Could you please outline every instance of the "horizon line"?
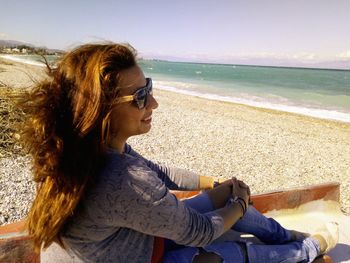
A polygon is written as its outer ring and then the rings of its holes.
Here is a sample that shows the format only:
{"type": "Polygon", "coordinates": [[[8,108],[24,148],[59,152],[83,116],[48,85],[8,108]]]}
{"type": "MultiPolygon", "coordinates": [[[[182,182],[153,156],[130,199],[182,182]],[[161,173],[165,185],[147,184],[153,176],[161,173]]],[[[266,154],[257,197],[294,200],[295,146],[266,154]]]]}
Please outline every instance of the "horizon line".
{"type": "Polygon", "coordinates": [[[279,65],[281,66],[273,65],[269,65],[249,64],[237,64],[233,63],[217,62],[208,62],[188,61],[177,61],[165,59],[141,58],[139,60],[164,62],[177,63],[200,64],[209,64],[214,65],[231,66],[260,67],[278,68],[295,69],[300,69],[321,70],[329,70],[346,71],[350,71],[350,68],[337,68],[317,67],[297,66],[287,66],[279,65]]]}

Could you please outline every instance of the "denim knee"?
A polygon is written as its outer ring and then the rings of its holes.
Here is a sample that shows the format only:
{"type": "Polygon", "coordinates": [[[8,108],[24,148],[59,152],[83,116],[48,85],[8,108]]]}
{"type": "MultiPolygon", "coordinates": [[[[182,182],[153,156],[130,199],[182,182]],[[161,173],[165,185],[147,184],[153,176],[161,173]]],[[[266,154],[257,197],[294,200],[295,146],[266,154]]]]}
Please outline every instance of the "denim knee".
{"type": "Polygon", "coordinates": [[[241,247],[237,242],[230,241],[227,241],[218,243],[208,245],[202,248],[206,251],[217,254],[219,256],[223,259],[223,263],[232,263],[230,262],[244,263],[245,261],[245,254],[241,247]]]}

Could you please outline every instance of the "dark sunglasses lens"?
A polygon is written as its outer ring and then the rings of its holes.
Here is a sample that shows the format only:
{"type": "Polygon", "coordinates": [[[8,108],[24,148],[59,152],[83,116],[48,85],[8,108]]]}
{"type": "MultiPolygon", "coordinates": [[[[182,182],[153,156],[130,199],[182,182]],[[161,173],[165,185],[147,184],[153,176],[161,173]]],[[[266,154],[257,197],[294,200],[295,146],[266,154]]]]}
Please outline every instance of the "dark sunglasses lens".
{"type": "Polygon", "coordinates": [[[152,79],[150,78],[145,79],[147,80],[146,86],[138,90],[134,95],[134,100],[136,104],[139,109],[143,109],[147,104],[148,94],[153,94],[152,89],[152,79]]]}
{"type": "Polygon", "coordinates": [[[140,109],[144,108],[147,102],[147,92],[146,88],[142,88],[144,89],[140,89],[135,95],[136,95],[135,98],[136,103],[139,109],[140,109]]]}

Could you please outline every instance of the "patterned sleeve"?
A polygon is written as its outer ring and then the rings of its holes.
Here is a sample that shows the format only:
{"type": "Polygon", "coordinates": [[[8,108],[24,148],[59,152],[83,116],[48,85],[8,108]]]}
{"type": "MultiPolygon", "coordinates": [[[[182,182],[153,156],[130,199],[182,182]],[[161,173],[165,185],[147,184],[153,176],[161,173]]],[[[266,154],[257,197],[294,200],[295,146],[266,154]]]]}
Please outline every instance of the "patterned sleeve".
{"type": "Polygon", "coordinates": [[[143,160],[150,169],[157,173],[158,176],[165,184],[170,190],[199,190],[199,184],[200,176],[197,174],[187,170],[183,169],[164,166],[157,164],[145,158],[138,153],[132,149],[130,145],[126,145],[125,152],[135,157],[143,160]]]}
{"type": "Polygon", "coordinates": [[[154,236],[158,236],[170,239],[179,244],[190,246],[205,246],[223,234],[223,218],[214,212],[201,214],[187,206],[184,202],[180,201],[172,194],[168,190],[164,183],[156,176],[155,172],[150,169],[146,166],[142,166],[143,163],[137,160],[138,163],[127,166],[127,171],[123,171],[123,177],[112,175],[103,190],[95,200],[95,212],[102,224],[129,228],[142,233],[154,236]],[[115,178],[123,178],[122,181],[115,181],[115,178]]]}

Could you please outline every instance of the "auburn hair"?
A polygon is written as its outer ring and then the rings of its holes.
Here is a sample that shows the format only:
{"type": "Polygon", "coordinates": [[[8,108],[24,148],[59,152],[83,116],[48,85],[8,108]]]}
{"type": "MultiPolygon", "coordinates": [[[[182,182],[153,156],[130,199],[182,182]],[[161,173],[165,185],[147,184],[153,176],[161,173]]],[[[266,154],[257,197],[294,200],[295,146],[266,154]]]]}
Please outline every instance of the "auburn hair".
{"type": "Polygon", "coordinates": [[[136,66],[136,54],[134,49],[128,45],[108,43],[106,44],[88,44],[80,46],[62,56],[54,67],[50,67],[47,63],[47,78],[35,85],[21,100],[19,104],[26,115],[26,121],[22,128],[22,142],[32,157],[33,163],[33,176],[37,186],[36,195],[29,212],[26,224],[29,233],[33,239],[36,251],[47,247],[55,241],[62,245],[60,235],[65,223],[74,213],[81,199],[89,186],[93,182],[104,159],[110,112],[112,103],[118,95],[118,72],[136,66]]]}

